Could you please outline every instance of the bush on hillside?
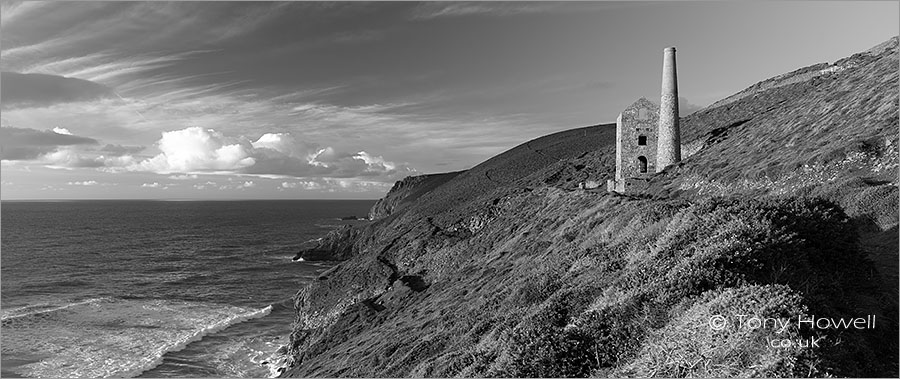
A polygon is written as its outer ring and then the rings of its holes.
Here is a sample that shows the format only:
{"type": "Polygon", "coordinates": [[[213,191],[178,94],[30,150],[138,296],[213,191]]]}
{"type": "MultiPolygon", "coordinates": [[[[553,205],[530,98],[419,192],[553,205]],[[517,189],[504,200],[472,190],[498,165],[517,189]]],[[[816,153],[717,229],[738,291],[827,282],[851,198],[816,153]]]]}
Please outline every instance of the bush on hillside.
{"type": "MultiPolygon", "coordinates": [[[[531,302],[545,297],[533,313],[509,332],[501,356],[508,357],[492,369],[491,376],[564,377],[611,374],[622,367],[620,374],[675,376],[708,375],[806,375],[799,371],[850,374],[882,372],[880,368],[865,364],[877,342],[874,333],[846,335],[848,346],[827,346],[817,350],[764,350],[767,333],[712,334],[697,327],[696,321],[712,312],[756,312],[773,317],[797,316],[808,309],[832,317],[855,317],[855,297],[872,289],[865,269],[868,263],[857,249],[857,234],[848,216],[835,203],[817,198],[777,197],[733,197],[706,199],[686,207],[682,203],[664,213],[655,208],[644,213],[620,212],[630,220],[609,220],[595,226],[600,231],[616,224],[620,233],[609,229],[613,244],[600,246],[604,254],[590,254],[572,262],[566,276],[559,278],[560,267],[553,267],[553,294],[528,297],[531,302]],[[622,250],[620,264],[611,266],[596,257],[612,258],[611,249],[622,250]],[[593,270],[606,280],[589,283],[571,277],[590,278],[593,270]],[[704,367],[697,366],[701,357],[708,357],[704,367]],[[680,354],[666,358],[664,351],[680,354]]],[[[835,332],[826,330],[823,334],[835,341],[835,332]]]]}
{"type": "Polygon", "coordinates": [[[777,285],[750,285],[707,292],[689,309],[662,328],[652,333],[638,353],[636,358],[615,372],[615,376],[660,377],[782,377],[804,376],[810,373],[820,374],[809,370],[811,362],[805,361],[806,349],[798,343],[788,347],[769,347],[771,340],[803,341],[800,332],[792,318],[806,313],[801,296],[787,286],[777,285]],[[763,327],[757,328],[739,315],[750,315],[782,322],[789,326],[782,331],[779,324],[772,322],[763,327]],[[718,324],[714,320],[719,316],[724,317],[726,324],[718,324]],[[724,325],[724,329],[718,330],[710,325],[724,325]]]}

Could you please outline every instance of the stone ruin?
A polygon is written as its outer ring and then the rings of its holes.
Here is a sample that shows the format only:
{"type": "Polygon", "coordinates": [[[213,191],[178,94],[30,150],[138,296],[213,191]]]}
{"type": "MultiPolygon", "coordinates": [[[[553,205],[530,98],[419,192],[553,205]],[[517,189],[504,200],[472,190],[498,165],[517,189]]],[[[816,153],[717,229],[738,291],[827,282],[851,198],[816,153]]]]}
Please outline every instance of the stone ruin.
{"type": "Polygon", "coordinates": [[[646,189],[653,174],[663,171],[666,167],[681,161],[681,149],[678,102],[677,75],[674,46],[664,49],[662,84],[660,107],[643,97],[627,107],[618,117],[616,124],[616,169],[614,179],[607,181],[607,190],[611,192],[624,193],[634,193],[646,189]]]}

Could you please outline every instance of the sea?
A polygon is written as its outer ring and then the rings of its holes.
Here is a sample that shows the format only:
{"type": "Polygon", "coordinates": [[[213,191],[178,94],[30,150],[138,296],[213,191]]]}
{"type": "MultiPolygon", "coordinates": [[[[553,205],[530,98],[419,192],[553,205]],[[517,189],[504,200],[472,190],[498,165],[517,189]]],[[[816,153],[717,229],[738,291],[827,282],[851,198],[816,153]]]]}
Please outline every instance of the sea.
{"type": "Polygon", "coordinates": [[[374,200],[283,200],[275,201],[118,201],[2,202],[0,206],[0,358],[0,377],[270,377],[285,358],[278,350],[287,343],[294,315],[291,298],[300,288],[336,263],[292,261],[302,244],[321,237],[340,225],[368,222],[361,220],[341,220],[350,216],[365,217],[374,200]]]}

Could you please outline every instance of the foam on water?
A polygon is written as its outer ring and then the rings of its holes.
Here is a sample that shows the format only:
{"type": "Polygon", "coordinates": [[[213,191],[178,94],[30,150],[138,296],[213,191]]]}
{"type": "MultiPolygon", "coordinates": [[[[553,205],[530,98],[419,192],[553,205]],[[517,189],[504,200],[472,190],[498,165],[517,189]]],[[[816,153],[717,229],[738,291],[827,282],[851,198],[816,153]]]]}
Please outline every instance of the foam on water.
{"type": "Polygon", "coordinates": [[[22,375],[36,377],[131,377],[159,365],[165,352],[181,350],[189,343],[242,321],[265,316],[271,312],[271,306],[260,309],[254,309],[227,305],[165,300],[133,300],[101,298],[53,306],[46,305],[18,308],[4,313],[2,320],[3,332],[0,338],[4,359],[8,358],[41,356],[45,359],[8,369],[22,375]]]}
{"type": "Polygon", "coordinates": [[[2,316],[0,316],[0,320],[5,321],[5,320],[45,313],[61,310],[74,306],[83,305],[98,302],[104,299],[90,299],[63,305],[55,305],[48,303],[41,303],[12,309],[2,312],[2,316]]]}
{"type": "Polygon", "coordinates": [[[285,358],[284,354],[278,350],[287,342],[286,337],[275,339],[263,337],[256,337],[243,340],[216,351],[212,355],[205,357],[221,374],[230,377],[260,377],[264,375],[268,377],[274,377],[281,373],[277,371],[279,365],[285,358]]]}

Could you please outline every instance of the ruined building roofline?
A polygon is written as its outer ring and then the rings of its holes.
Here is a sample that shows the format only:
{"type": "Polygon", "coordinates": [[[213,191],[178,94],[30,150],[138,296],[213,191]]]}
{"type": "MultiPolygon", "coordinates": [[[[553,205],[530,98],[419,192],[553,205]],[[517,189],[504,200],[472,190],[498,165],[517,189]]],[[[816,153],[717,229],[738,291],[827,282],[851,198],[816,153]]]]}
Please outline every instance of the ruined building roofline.
{"type": "Polygon", "coordinates": [[[681,161],[680,131],[678,105],[677,73],[675,55],[675,47],[664,48],[661,93],[659,105],[643,96],[623,110],[616,119],[616,169],[613,179],[607,180],[607,191],[621,193],[633,193],[645,190],[654,174],[663,171],[666,167],[681,161]]]}

